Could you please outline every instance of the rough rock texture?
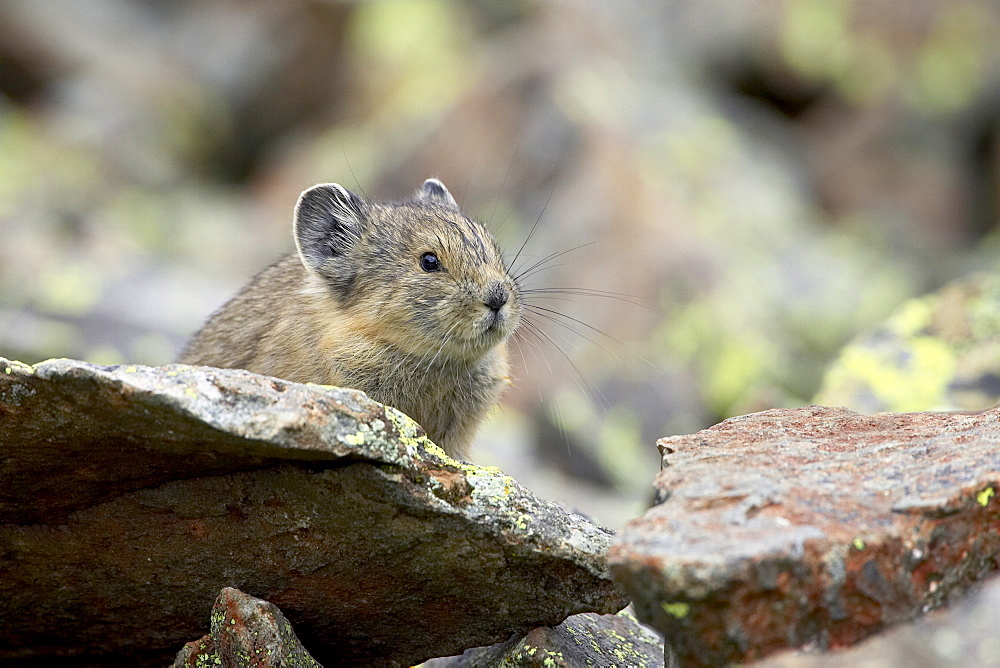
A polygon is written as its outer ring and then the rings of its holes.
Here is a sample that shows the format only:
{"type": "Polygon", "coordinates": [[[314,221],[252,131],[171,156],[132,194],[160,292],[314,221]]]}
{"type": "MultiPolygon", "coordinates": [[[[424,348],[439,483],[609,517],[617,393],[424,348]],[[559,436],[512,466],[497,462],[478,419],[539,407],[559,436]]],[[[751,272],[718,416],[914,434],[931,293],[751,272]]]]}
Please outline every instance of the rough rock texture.
{"type": "Polygon", "coordinates": [[[290,624],[278,608],[269,602],[249,596],[236,589],[227,587],[222,590],[212,609],[210,633],[198,640],[189,643],[177,654],[173,668],[198,668],[202,666],[237,666],[249,668],[277,668],[282,667],[319,668],[320,666],[301,645],[290,624]]]}
{"type": "Polygon", "coordinates": [[[893,668],[904,666],[908,668],[959,668],[1000,666],[1000,579],[994,577],[975,595],[950,608],[934,611],[915,623],[888,631],[849,649],[827,653],[784,653],[754,664],[753,668],[893,668]]]}
{"type": "Polygon", "coordinates": [[[994,495],[1000,480],[1000,409],[978,414],[880,414],[866,417],[843,409],[814,407],[792,410],[775,410],[734,418],[696,434],[661,440],[664,467],[657,478],[658,504],[619,533],[608,559],[614,576],[632,593],[638,618],[662,631],[684,665],[747,661],[782,648],[812,644],[820,648],[844,647],[888,625],[949,602],[996,568],[1000,550],[1000,505],[994,495]]]}
{"type": "Polygon", "coordinates": [[[206,632],[205,607],[227,585],[279,605],[315,658],[326,665],[388,665],[408,663],[498,641],[537,626],[558,624],[571,613],[619,611],[626,599],[607,574],[605,559],[610,533],[535,497],[499,471],[455,462],[426,439],[413,421],[355,391],[294,384],[241,371],[186,367],[101,367],[65,359],[32,367],[0,360],[0,614],[0,659],[85,657],[166,665],[181,644],[206,632]]]}
{"type": "Polygon", "coordinates": [[[844,348],[825,376],[823,384],[815,399],[817,404],[843,406],[864,412],[946,410],[982,410],[1000,403],[1000,296],[1000,274],[980,274],[951,284],[933,293],[906,301],[878,328],[857,338],[844,348]]]}
{"type": "Polygon", "coordinates": [[[542,627],[493,646],[469,649],[461,655],[428,660],[421,668],[485,668],[502,667],[576,668],[588,666],[604,668],[648,667],[663,666],[663,641],[658,635],[638,622],[628,609],[614,615],[581,614],[572,616],[555,628],[542,627]]]}

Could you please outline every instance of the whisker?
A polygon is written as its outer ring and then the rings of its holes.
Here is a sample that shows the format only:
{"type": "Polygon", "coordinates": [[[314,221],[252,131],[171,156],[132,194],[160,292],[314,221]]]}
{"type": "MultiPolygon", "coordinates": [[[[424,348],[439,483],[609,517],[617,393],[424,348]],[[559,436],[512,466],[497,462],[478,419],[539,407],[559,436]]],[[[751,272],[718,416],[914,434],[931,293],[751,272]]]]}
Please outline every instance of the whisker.
{"type": "Polygon", "coordinates": [[[507,213],[503,220],[494,228],[496,237],[503,234],[512,218],[516,212],[512,207],[507,213]]]}
{"type": "Polygon", "coordinates": [[[608,347],[591,338],[584,333],[568,323],[557,319],[556,316],[572,321],[606,338],[627,350],[646,365],[655,369],[656,365],[634,348],[617,338],[581,320],[577,319],[555,310],[535,305],[526,304],[525,308],[532,310],[540,316],[573,332],[610,354],[620,364],[624,363],[620,356],[608,347]]]}
{"type": "MultiPolygon", "coordinates": [[[[555,346],[563,356],[567,357],[567,361],[573,366],[573,362],[568,358],[567,354],[557,342],[536,323],[528,319],[525,319],[525,325],[534,336],[539,343],[548,343],[555,346]]],[[[574,345],[571,341],[566,340],[566,345],[574,345]]],[[[578,371],[574,365],[573,369],[578,371]]]]}
{"type": "Polygon", "coordinates": [[[459,324],[459,321],[455,321],[445,333],[435,355],[431,358],[426,367],[426,373],[429,373],[434,363],[440,355],[446,345],[450,342],[451,334],[459,324]]]}
{"type": "Polygon", "coordinates": [[[515,280],[519,280],[527,276],[533,270],[537,267],[559,256],[562,252],[553,252],[545,256],[531,265],[526,269],[512,275],[515,280]]]}
{"type": "Polygon", "coordinates": [[[499,191],[495,200],[494,206],[489,219],[489,226],[492,226],[498,205],[504,190],[514,163],[519,152],[522,136],[519,136],[510,163],[509,163],[499,191]]]}
{"type": "Polygon", "coordinates": [[[621,298],[627,298],[641,300],[640,296],[627,293],[616,292],[589,288],[531,288],[526,290],[522,290],[522,292],[539,293],[555,293],[578,294],[583,294],[606,297],[621,298]]]}
{"type": "Polygon", "coordinates": [[[606,409],[610,406],[606,399],[597,387],[590,383],[570,357],[553,338],[536,324],[527,319],[525,321],[536,333],[547,341],[556,348],[573,370],[575,374],[575,382],[584,394],[588,396],[592,394],[597,396],[600,404],[606,409]]]}
{"type": "Polygon", "coordinates": [[[363,187],[357,177],[354,171],[347,154],[346,149],[342,144],[341,148],[346,162],[350,172],[357,186],[361,191],[365,199],[368,200],[369,198],[363,187]]]}
{"type": "Polygon", "coordinates": [[[462,197],[462,202],[468,202],[468,191],[474,176],[475,168],[467,172],[465,183],[463,190],[462,197]]]}
{"type": "Polygon", "coordinates": [[[526,245],[535,232],[542,217],[550,201],[554,191],[554,185],[549,192],[546,201],[536,219],[529,233],[515,255],[509,266],[512,273],[515,269],[515,266],[520,256],[526,245]]]}
{"type": "MultiPolygon", "coordinates": [[[[539,354],[541,354],[541,359],[549,370],[550,376],[552,373],[551,365],[545,355],[541,353],[541,341],[535,333],[535,339],[529,341],[526,334],[531,331],[527,329],[519,329],[514,332],[512,339],[517,348],[523,364],[527,364],[527,359],[522,346],[522,342],[526,345],[531,344],[528,349],[536,365],[539,361],[539,354]]],[[[541,385],[536,385],[536,390],[540,404],[544,404],[545,400],[543,396],[541,385]]]]}
{"type": "Polygon", "coordinates": [[[571,299],[565,295],[571,295],[612,299],[633,305],[648,310],[652,310],[648,306],[640,302],[630,299],[625,295],[620,295],[612,293],[594,292],[584,289],[559,289],[550,288],[546,289],[521,289],[522,296],[529,296],[535,299],[541,299],[567,301],[580,304],[579,300],[571,299]]]}
{"type": "Polygon", "coordinates": [[[575,334],[585,340],[589,343],[601,349],[616,360],[619,365],[623,363],[620,357],[611,349],[590,337],[579,329],[567,323],[562,322],[551,317],[545,316],[551,322],[561,327],[566,330],[575,334]]]}
{"type": "Polygon", "coordinates": [[[549,401],[548,404],[551,416],[554,420],[565,445],[567,457],[572,455],[569,432],[567,431],[565,421],[562,415],[559,403],[555,401],[549,401]]]}
{"type": "MultiPolygon", "coordinates": [[[[556,310],[536,305],[529,304],[525,304],[525,308],[547,318],[552,322],[563,326],[598,346],[602,345],[585,336],[585,334],[571,325],[567,323],[557,319],[557,317],[566,319],[584,327],[593,332],[601,335],[611,340],[620,345],[624,346],[625,344],[615,337],[577,318],[568,315],[556,310]]],[[[605,348],[606,351],[614,355],[613,352],[605,348]]]]}
{"type": "MultiPolygon", "coordinates": [[[[534,336],[535,351],[533,351],[532,356],[537,364],[539,358],[535,354],[535,352],[541,352],[541,344],[545,342],[539,335],[537,331],[537,325],[525,319],[525,330],[519,330],[518,333],[524,331],[525,334],[530,333],[534,336]]],[[[545,365],[551,375],[553,370],[546,356],[542,353],[541,360],[545,365]]]]}
{"type": "MultiPolygon", "coordinates": [[[[545,263],[572,252],[595,244],[597,242],[589,242],[565,250],[553,252],[543,258],[519,273],[513,274],[515,280],[521,280],[531,275],[536,269],[540,269],[545,263]]],[[[544,267],[547,268],[554,268],[552,267],[544,267]]]]}

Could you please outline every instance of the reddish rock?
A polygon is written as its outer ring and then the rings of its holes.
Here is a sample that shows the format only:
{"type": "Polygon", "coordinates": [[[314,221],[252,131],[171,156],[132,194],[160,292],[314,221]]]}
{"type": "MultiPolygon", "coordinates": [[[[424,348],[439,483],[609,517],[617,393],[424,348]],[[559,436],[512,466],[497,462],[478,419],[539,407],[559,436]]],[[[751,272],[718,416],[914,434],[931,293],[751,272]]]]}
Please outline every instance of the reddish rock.
{"type": "Polygon", "coordinates": [[[301,668],[321,668],[298,641],[290,624],[278,608],[269,602],[249,596],[234,588],[227,587],[222,590],[212,609],[210,633],[198,640],[189,643],[179,652],[173,668],[199,668],[203,666],[236,666],[248,668],[279,668],[285,666],[295,666],[301,668]]]}
{"type": "Polygon", "coordinates": [[[753,660],[780,649],[808,645],[820,648],[845,647],[887,626],[950,602],[995,569],[1000,552],[1000,506],[995,496],[1000,480],[1000,409],[977,414],[896,414],[860,415],[844,409],[811,407],[794,410],[775,410],[734,418],[699,433],[660,440],[664,466],[656,481],[659,504],[619,533],[609,557],[612,573],[633,596],[638,618],[662,631],[683,665],[712,665],[753,660]]]}
{"type": "Polygon", "coordinates": [[[977,592],[954,606],[934,611],[912,624],[901,625],[848,649],[832,652],[785,652],[752,664],[752,668],[892,668],[903,666],[914,668],[988,668],[1000,666],[1000,636],[997,631],[1000,627],[1000,578],[993,577],[977,592]]]}

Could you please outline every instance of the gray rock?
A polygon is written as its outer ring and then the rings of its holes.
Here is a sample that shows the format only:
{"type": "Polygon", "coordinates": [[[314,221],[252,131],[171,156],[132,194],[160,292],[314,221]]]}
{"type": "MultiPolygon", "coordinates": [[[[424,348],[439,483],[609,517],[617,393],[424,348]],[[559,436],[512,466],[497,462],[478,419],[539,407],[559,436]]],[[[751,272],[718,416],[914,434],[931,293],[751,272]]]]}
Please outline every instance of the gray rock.
{"type": "Polygon", "coordinates": [[[326,665],[399,665],[495,642],[540,625],[554,625],[578,611],[614,612],[626,604],[622,592],[607,576],[605,557],[611,533],[535,497],[502,472],[450,460],[408,417],[355,391],[295,384],[242,371],[187,367],[104,367],[59,359],[31,367],[0,359],[0,616],[0,659],[98,656],[102,659],[167,664],[182,643],[205,632],[204,608],[224,586],[232,586],[274,603],[284,611],[313,655],[326,665]]]}
{"type": "Polygon", "coordinates": [[[861,415],[842,409],[812,407],[793,410],[773,410],[735,418],[693,435],[660,440],[664,466],[656,481],[659,504],[622,529],[608,558],[613,573],[633,596],[637,617],[662,632],[683,665],[712,665],[757,659],[784,648],[810,646],[822,649],[846,647],[887,627],[954,601],[996,568],[1000,552],[1000,505],[995,496],[1000,477],[1000,408],[974,415],[929,413],[861,415]]]}
{"type": "Polygon", "coordinates": [[[471,649],[458,656],[433,659],[424,663],[421,668],[487,668],[502,667],[575,668],[589,666],[608,668],[660,667],[664,665],[663,639],[637,621],[630,610],[626,609],[616,615],[579,614],[570,617],[554,628],[542,627],[493,646],[471,649]]]}

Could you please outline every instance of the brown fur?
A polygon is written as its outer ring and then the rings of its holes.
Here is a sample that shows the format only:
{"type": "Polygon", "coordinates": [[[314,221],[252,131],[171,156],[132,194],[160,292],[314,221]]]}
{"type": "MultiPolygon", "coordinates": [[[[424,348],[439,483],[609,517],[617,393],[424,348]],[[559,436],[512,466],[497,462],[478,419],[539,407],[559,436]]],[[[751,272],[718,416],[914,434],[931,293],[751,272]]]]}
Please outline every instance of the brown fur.
{"type": "Polygon", "coordinates": [[[419,422],[431,438],[453,456],[466,457],[476,428],[508,383],[507,338],[517,327],[521,312],[519,288],[504,266],[496,241],[483,226],[463,216],[442,184],[429,179],[414,200],[398,203],[368,203],[337,185],[316,186],[303,194],[296,209],[295,234],[299,253],[286,256],[257,275],[239,294],[222,307],[191,340],[179,359],[183,363],[245,369],[294,381],[359,388],[376,400],[397,407],[419,422]],[[428,272],[420,262],[425,253],[434,253],[443,269],[428,272]]]}

